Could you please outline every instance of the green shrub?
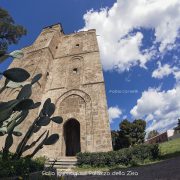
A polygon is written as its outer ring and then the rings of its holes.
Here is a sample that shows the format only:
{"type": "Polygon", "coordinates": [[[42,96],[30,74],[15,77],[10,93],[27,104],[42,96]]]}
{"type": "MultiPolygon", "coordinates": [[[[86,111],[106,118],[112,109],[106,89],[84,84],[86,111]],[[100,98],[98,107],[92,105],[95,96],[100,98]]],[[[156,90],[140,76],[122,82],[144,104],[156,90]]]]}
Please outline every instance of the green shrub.
{"type": "Polygon", "coordinates": [[[29,173],[43,170],[45,162],[46,159],[44,157],[40,157],[35,159],[25,158],[21,158],[17,160],[9,160],[5,161],[0,158],[0,177],[7,177],[20,176],[24,176],[29,175],[29,173]]]}
{"type": "Polygon", "coordinates": [[[134,146],[130,148],[126,148],[116,151],[105,152],[87,153],[89,152],[82,153],[78,153],[77,156],[77,162],[79,166],[83,166],[102,167],[106,166],[123,165],[127,166],[130,165],[136,165],[145,161],[146,160],[154,160],[158,158],[159,156],[159,149],[158,145],[154,144],[153,145],[147,144],[144,144],[140,145],[134,146]]]}

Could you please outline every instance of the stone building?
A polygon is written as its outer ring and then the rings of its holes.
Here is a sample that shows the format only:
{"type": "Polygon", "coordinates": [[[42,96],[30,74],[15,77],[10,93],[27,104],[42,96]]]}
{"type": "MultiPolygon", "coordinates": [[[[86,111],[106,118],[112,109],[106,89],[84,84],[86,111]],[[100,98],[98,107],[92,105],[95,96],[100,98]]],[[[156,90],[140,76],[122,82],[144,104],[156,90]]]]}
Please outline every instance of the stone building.
{"type": "MultiPolygon", "coordinates": [[[[50,133],[57,133],[61,136],[59,140],[54,146],[46,146],[40,151],[38,155],[45,155],[48,157],[53,158],[65,156],[73,156],[78,152],[91,152],[108,151],[112,150],[111,136],[107,108],[105,89],[103,76],[95,30],[84,31],[65,35],[60,24],[56,24],[51,26],[44,28],[33,44],[22,49],[25,54],[24,58],[20,60],[14,60],[10,67],[21,67],[27,70],[31,74],[31,78],[38,73],[42,73],[42,77],[39,83],[33,87],[33,93],[32,97],[36,103],[37,101],[44,102],[47,98],[51,98],[52,102],[56,105],[55,115],[59,115],[63,117],[63,123],[59,125],[55,123],[49,124],[46,128],[50,129],[50,133]]],[[[20,129],[23,132],[27,129],[39,112],[39,110],[33,110],[29,116],[29,117],[22,125],[20,129]]],[[[7,90],[1,96],[1,100],[9,100],[15,98],[18,90],[7,90]]],[[[34,137],[35,140],[38,137],[34,137]]],[[[17,138],[16,141],[20,141],[17,138]]]]}

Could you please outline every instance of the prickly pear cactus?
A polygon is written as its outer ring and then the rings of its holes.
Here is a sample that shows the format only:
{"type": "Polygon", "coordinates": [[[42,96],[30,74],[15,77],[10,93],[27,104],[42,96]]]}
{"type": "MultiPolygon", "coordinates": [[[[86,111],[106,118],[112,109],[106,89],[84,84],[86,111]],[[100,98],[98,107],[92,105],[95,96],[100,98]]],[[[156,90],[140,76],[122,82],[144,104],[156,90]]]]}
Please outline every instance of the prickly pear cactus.
{"type": "MultiPolygon", "coordinates": [[[[23,134],[20,130],[19,125],[25,120],[28,115],[29,111],[39,107],[41,104],[40,102],[34,103],[34,101],[30,98],[32,94],[32,89],[33,85],[39,81],[42,76],[41,74],[37,74],[37,75],[33,77],[31,81],[26,81],[29,79],[30,75],[27,71],[21,68],[12,68],[0,73],[0,76],[5,76],[5,81],[4,85],[0,89],[0,95],[4,90],[8,88],[12,89],[21,88],[19,93],[16,98],[10,101],[6,102],[0,102],[0,136],[7,135],[6,138],[3,150],[3,158],[6,159],[8,158],[9,149],[10,149],[13,143],[13,136],[22,136],[23,134]]],[[[42,109],[37,117],[33,122],[26,133],[25,131],[23,138],[18,145],[15,153],[12,159],[19,159],[25,151],[30,150],[28,149],[35,148],[27,157],[32,158],[39,150],[43,148],[44,145],[51,145],[56,143],[59,139],[59,135],[55,134],[49,135],[49,131],[45,130],[35,141],[30,144],[28,144],[29,139],[36,133],[40,130],[42,126],[47,126],[51,121],[58,124],[62,123],[63,119],[58,116],[53,118],[52,116],[55,110],[55,105],[51,101],[51,99],[47,99],[44,104],[42,109]]],[[[19,51],[14,51],[13,53],[0,55],[0,63],[4,61],[7,57],[14,57],[19,58],[23,57],[23,52],[19,51]]]]}

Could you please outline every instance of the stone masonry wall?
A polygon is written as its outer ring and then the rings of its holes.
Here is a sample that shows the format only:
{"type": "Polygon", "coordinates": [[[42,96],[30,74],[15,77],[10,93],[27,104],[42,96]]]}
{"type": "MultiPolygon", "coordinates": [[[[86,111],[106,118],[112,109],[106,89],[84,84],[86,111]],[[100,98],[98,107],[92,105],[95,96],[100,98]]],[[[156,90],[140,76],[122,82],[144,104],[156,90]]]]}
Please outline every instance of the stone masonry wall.
{"type": "MultiPolygon", "coordinates": [[[[65,156],[65,151],[66,147],[64,137],[64,124],[70,119],[75,118],[80,124],[80,137],[81,151],[83,152],[87,151],[91,152],[104,151],[108,151],[112,150],[111,136],[107,110],[107,104],[103,76],[95,30],[92,30],[65,35],[60,25],[59,24],[45,28],[38,37],[32,46],[24,48],[25,56],[23,60],[14,60],[11,67],[22,67],[29,71],[32,75],[31,77],[38,73],[42,73],[43,76],[39,84],[35,85],[32,98],[36,101],[44,102],[49,96],[56,105],[56,110],[54,115],[59,115],[63,117],[63,123],[59,125],[54,123],[49,124],[46,128],[50,130],[50,133],[59,133],[60,139],[55,145],[44,147],[36,156],[45,155],[51,158],[55,158],[65,156]]],[[[32,113],[26,121],[21,127],[23,133],[27,129],[33,119],[39,112],[39,110],[33,110],[32,113]]],[[[8,89],[0,100],[2,101],[16,97],[18,90],[12,92],[8,89]]],[[[43,132],[44,128],[34,136],[34,140],[43,132]]],[[[14,150],[15,146],[11,149],[14,150]]]]}

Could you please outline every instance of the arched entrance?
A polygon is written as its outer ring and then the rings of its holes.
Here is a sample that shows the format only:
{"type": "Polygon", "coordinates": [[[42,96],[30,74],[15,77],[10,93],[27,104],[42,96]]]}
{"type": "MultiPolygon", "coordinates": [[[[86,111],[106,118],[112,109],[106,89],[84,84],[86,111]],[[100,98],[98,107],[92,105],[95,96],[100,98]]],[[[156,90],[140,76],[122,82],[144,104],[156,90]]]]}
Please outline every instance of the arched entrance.
{"type": "Polygon", "coordinates": [[[75,119],[69,119],[64,125],[64,132],[65,148],[66,146],[65,151],[65,155],[68,156],[74,156],[79,152],[81,151],[80,140],[80,123],[75,119]]]}

